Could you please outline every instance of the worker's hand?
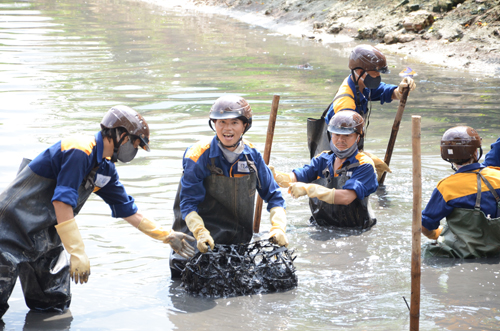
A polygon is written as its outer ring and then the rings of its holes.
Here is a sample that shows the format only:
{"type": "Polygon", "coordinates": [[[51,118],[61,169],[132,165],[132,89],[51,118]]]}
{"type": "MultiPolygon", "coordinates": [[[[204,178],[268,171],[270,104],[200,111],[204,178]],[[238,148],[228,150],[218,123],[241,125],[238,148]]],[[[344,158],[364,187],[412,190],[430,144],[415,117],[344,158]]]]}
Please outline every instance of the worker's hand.
{"type": "Polygon", "coordinates": [[[291,185],[288,190],[288,193],[292,195],[292,197],[296,199],[297,198],[308,194],[307,193],[306,187],[308,184],[300,182],[297,182],[292,184],[291,185]]]}
{"type": "Polygon", "coordinates": [[[422,233],[427,237],[432,240],[437,240],[441,233],[443,228],[444,227],[440,226],[437,229],[433,230],[428,230],[424,227],[422,227],[422,233]]]}
{"type": "Polygon", "coordinates": [[[377,179],[379,182],[384,172],[392,173],[392,172],[388,165],[382,160],[376,156],[372,154],[365,151],[363,151],[363,153],[372,159],[374,163],[376,172],[377,174],[377,179]]]}
{"type": "Polygon", "coordinates": [[[270,210],[270,217],[272,226],[268,237],[270,241],[280,246],[288,247],[288,241],[285,233],[286,229],[286,213],[283,207],[275,207],[270,210]]]}
{"type": "Polygon", "coordinates": [[[193,234],[197,241],[197,247],[200,252],[205,253],[207,252],[209,246],[213,251],[214,247],[214,241],[210,234],[210,232],[205,228],[204,223],[202,219],[196,211],[192,211],[186,216],[185,221],[188,227],[193,234]]]}
{"type": "Polygon", "coordinates": [[[396,98],[396,99],[400,100],[402,96],[403,92],[405,88],[409,87],[409,92],[413,91],[416,87],[416,85],[412,77],[404,77],[400,84],[398,85],[397,89],[394,90],[394,94],[396,98]]]}
{"type": "Polygon", "coordinates": [[[90,274],[90,262],[84,250],[85,249],[82,238],[74,218],[56,225],[55,228],[65,248],[70,255],[70,278],[75,281],[75,284],[82,284],[87,282],[90,274]]]}
{"type": "Polygon", "coordinates": [[[275,170],[274,166],[270,165],[268,166],[272,173],[274,178],[278,185],[283,188],[287,188],[289,187],[291,183],[296,182],[296,178],[294,173],[286,173],[279,171],[275,170]]]}
{"type": "Polygon", "coordinates": [[[172,231],[166,238],[164,242],[170,244],[171,248],[178,254],[183,257],[187,259],[194,255],[194,248],[186,241],[194,242],[195,238],[184,233],[176,231],[172,231]]]}
{"type": "Polygon", "coordinates": [[[192,241],[196,240],[193,237],[183,233],[174,231],[170,229],[166,229],[161,226],[154,221],[144,217],[139,224],[138,228],[140,231],[154,239],[159,240],[165,243],[170,244],[171,248],[177,253],[183,257],[187,258],[194,255],[194,248],[184,240],[192,241]]]}
{"type": "Polygon", "coordinates": [[[289,193],[291,193],[292,197],[297,198],[301,196],[307,195],[311,198],[317,198],[322,201],[326,202],[330,204],[334,204],[335,198],[335,188],[330,189],[321,185],[315,184],[309,184],[298,182],[293,184],[289,189],[289,193]]]}

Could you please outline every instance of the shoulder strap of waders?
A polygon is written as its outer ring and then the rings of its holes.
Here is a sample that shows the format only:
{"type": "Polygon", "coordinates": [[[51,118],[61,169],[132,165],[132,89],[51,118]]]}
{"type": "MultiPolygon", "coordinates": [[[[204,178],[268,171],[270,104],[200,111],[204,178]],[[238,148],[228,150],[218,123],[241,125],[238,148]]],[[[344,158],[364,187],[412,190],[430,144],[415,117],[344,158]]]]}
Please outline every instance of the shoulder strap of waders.
{"type": "Polygon", "coordinates": [[[84,179],[84,187],[86,190],[92,187],[95,187],[95,175],[99,167],[96,167],[92,169],[92,170],[84,179]]]}
{"type": "Polygon", "coordinates": [[[322,114],[321,119],[325,120],[323,119],[325,118],[328,111],[333,104],[333,102],[336,100],[334,99],[326,108],[322,114]]]}
{"type": "Polygon", "coordinates": [[[498,195],[496,191],[489,182],[484,176],[484,175],[480,173],[482,169],[478,172],[478,174],[486,185],[492,194],[495,198],[497,203],[500,201],[500,197],[498,195]]]}
{"type": "Polygon", "coordinates": [[[260,189],[262,188],[261,183],[259,178],[258,173],[257,167],[256,167],[254,162],[249,160],[248,156],[246,154],[242,154],[245,156],[248,166],[251,170],[251,172],[255,172],[257,178],[258,184],[258,188],[260,189]]]}
{"type": "Polygon", "coordinates": [[[324,119],[325,118],[328,111],[335,101],[343,97],[349,97],[355,101],[355,105],[356,103],[356,99],[351,95],[347,93],[341,93],[343,94],[336,95],[332,102],[329,104],[323,113],[321,117],[324,119]]]}
{"type": "Polygon", "coordinates": [[[346,172],[351,169],[359,166],[360,164],[359,162],[355,162],[355,163],[350,164],[337,170],[336,171],[337,174],[342,174],[340,173],[346,172]]]}
{"type": "Polygon", "coordinates": [[[477,178],[477,193],[476,200],[474,208],[476,210],[480,210],[480,204],[482,191],[481,188],[481,181],[482,179],[494,197],[495,197],[497,204],[500,200],[500,198],[497,193],[493,188],[492,186],[487,180],[481,173],[481,172],[484,168],[476,172],[477,171],[465,171],[465,173],[472,173],[476,174],[477,178]]]}
{"type": "Polygon", "coordinates": [[[217,175],[223,175],[223,173],[222,169],[221,169],[215,165],[215,158],[211,158],[211,164],[208,164],[207,166],[211,173],[217,175]]]}

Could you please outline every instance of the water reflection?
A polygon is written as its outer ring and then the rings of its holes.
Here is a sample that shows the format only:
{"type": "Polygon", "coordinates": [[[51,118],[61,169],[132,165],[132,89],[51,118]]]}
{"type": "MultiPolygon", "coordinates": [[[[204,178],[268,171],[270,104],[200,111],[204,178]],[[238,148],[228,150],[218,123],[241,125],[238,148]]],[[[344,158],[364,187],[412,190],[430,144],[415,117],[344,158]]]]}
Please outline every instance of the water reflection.
{"type": "MultiPolygon", "coordinates": [[[[100,0],[44,0],[17,2],[7,0],[0,4],[0,144],[3,154],[0,181],[2,190],[12,180],[23,157],[33,158],[44,149],[66,135],[74,133],[94,134],[103,115],[111,105],[126,104],[139,110],[150,124],[152,152],[139,154],[132,164],[118,165],[121,179],[143,212],[167,226],[172,224],[172,206],[182,169],[181,158],[186,147],[204,137],[214,135],[208,126],[208,112],[213,101],[223,93],[237,93],[249,100],[254,112],[254,123],[247,137],[263,152],[272,95],[281,95],[271,160],[275,167],[285,172],[309,163],[306,140],[306,121],[308,117],[318,118],[348,73],[345,47],[353,47],[354,42],[324,45],[275,33],[226,18],[147,5],[140,2],[111,2],[100,0]],[[309,64],[313,70],[304,70],[303,64],[309,64]]],[[[454,125],[465,124],[476,128],[482,137],[485,153],[500,134],[497,120],[500,109],[498,80],[482,76],[406,62],[397,56],[387,55],[393,74],[383,76],[386,83],[399,84],[398,69],[409,65],[420,74],[416,77],[417,89],[409,97],[391,162],[392,174],[388,174],[385,183],[370,199],[378,222],[369,232],[351,234],[309,225],[310,210],[306,199],[291,200],[285,189],[289,224],[287,236],[295,252],[299,284],[293,291],[257,296],[209,300],[200,300],[182,294],[170,279],[167,247],[146,237],[123,221],[111,219],[109,208],[95,196],[89,201],[77,219],[92,266],[92,275],[88,284],[72,287],[71,317],[59,321],[68,323],[68,328],[81,330],[142,329],[147,321],[149,330],[182,329],[207,329],[232,330],[237,328],[314,330],[335,329],[403,330],[408,328],[408,311],[402,297],[410,297],[410,256],[412,204],[410,115],[422,115],[422,169],[424,206],[438,180],[453,173],[439,155],[439,140],[444,131],[454,125]]],[[[447,266],[422,266],[421,328],[427,330],[458,329],[493,329],[500,316],[494,305],[500,292],[497,287],[498,265],[476,263],[447,266]]],[[[397,103],[381,105],[374,102],[366,144],[368,151],[383,158],[396,112],[397,103]]],[[[9,302],[11,307],[4,317],[5,329],[21,330],[26,325],[39,329],[56,322],[28,316],[21,289],[18,285],[9,302]]],[[[263,211],[261,227],[262,233],[270,229],[268,213],[263,211]]]]}

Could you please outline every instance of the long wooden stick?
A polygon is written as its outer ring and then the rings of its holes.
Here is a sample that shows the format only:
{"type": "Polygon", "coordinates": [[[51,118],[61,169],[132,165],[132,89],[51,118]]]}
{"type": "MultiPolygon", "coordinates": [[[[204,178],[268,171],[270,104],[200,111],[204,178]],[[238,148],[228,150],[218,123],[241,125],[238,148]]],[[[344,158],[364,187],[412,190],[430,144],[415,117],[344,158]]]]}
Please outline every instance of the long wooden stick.
{"type": "Polygon", "coordinates": [[[421,215],[422,193],[421,158],[421,116],[412,116],[412,138],[413,182],[413,197],[412,242],[411,279],[411,295],[410,318],[410,331],[419,331],[420,292],[421,266],[421,215]]]}
{"type": "MultiPolygon", "coordinates": [[[[280,97],[279,95],[274,95],[273,97],[270,116],[268,126],[266,139],[263,158],[267,166],[269,164],[272,144],[273,139],[276,120],[280,97]]],[[[254,233],[258,233],[260,229],[260,225],[261,217],[263,202],[262,198],[258,195],[256,204],[253,227],[254,233]]]]}
{"type": "MultiPolygon", "coordinates": [[[[393,125],[385,156],[384,162],[389,166],[391,160],[392,154],[402,118],[409,92],[409,87],[404,88],[402,96],[400,101],[395,119],[393,125]]],[[[384,172],[379,181],[379,185],[383,185],[387,172],[384,172]]]]}

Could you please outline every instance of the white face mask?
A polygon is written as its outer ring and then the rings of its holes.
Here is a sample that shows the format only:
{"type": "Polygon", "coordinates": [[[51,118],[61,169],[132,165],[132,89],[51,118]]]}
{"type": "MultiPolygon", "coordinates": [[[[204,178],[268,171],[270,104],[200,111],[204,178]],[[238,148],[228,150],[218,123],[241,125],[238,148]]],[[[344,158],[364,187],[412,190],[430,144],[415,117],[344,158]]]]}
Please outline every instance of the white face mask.
{"type": "Polygon", "coordinates": [[[225,159],[230,163],[234,163],[239,157],[243,151],[244,149],[244,143],[240,142],[239,144],[234,151],[231,151],[227,149],[222,145],[220,141],[219,140],[218,145],[221,150],[223,154],[225,159]]]}

